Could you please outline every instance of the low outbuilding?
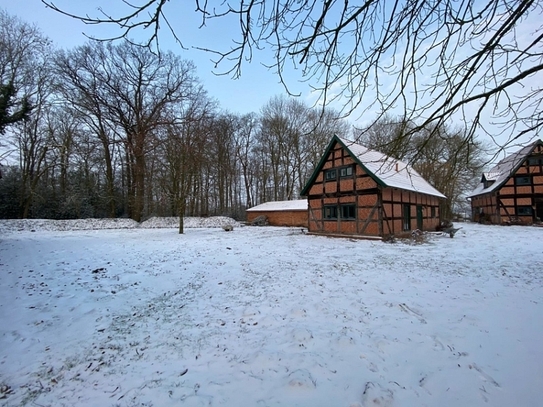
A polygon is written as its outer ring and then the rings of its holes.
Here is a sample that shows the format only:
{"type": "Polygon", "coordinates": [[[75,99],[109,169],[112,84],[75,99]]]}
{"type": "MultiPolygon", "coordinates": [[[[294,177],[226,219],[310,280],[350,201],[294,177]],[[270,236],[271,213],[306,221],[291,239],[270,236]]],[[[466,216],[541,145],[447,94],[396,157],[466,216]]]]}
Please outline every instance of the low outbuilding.
{"type": "Polygon", "coordinates": [[[297,200],[279,201],[267,202],[253,207],[246,210],[247,219],[248,223],[252,223],[257,217],[264,216],[267,218],[267,223],[272,226],[283,226],[304,227],[308,227],[308,201],[305,199],[301,200],[297,200]]]}

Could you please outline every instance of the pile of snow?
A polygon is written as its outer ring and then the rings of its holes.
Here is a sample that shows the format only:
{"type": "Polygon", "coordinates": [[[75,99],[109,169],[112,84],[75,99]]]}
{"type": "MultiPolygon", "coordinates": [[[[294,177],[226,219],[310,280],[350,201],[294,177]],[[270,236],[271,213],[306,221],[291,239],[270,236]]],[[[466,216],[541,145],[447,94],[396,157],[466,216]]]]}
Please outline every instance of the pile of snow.
{"type": "Polygon", "coordinates": [[[82,230],[105,229],[131,229],[139,227],[139,223],[131,219],[123,218],[109,219],[86,219],[64,220],[29,219],[0,219],[0,232],[25,231],[67,231],[82,230]]]}
{"type": "MultiPolygon", "coordinates": [[[[238,222],[232,218],[223,216],[215,216],[213,217],[184,217],[184,228],[221,228],[228,225],[239,226],[238,222]]],[[[179,217],[153,217],[141,223],[140,228],[179,228],[179,217]]]]}
{"type": "MultiPolygon", "coordinates": [[[[141,224],[131,219],[123,218],[112,219],[108,218],[102,219],[51,220],[37,219],[10,219],[0,220],[0,233],[4,232],[27,231],[66,231],[89,230],[116,229],[155,228],[179,228],[179,217],[154,217],[141,223],[141,224]]],[[[222,216],[204,218],[196,217],[184,217],[184,228],[221,228],[226,225],[239,226],[238,222],[231,218],[222,216]]]]}
{"type": "Polygon", "coordinates": [[[421,244],[394,243],[305,235],[297,228],[243,227],[228,233],[216,228],[191,228],[181,235],[174,229],[138,228],[113,230],[16,232],[0,235],[0,406],[116,406],[120,407],[237,406],[445,406],[541,406],[543,314],[543,228],[488,226],[464,223],[454,238],[432,234],[421,244]]]}

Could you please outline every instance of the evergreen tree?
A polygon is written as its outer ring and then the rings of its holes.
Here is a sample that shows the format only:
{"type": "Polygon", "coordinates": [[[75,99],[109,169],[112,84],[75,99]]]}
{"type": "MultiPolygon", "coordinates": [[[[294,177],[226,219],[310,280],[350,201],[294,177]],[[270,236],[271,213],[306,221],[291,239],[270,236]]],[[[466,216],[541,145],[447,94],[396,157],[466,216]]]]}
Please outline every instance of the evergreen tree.
{"type": "Polygon", "coordinates": [[[0,84],[0,134],[4,133],[7,126],[23,120],[27,119],[32,107],[27,98],[26,97],[21,100],[19,109],[14,111],[17,104],[15,97],[15,89],[12,83],[0,84]]]}

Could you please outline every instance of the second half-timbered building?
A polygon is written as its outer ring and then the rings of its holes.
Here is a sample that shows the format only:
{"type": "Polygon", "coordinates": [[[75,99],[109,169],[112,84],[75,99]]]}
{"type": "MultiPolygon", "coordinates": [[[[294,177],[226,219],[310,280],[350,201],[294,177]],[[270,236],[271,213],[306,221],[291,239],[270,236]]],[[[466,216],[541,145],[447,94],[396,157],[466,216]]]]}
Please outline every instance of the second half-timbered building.
{"type": "Polygon", "coordinates": [[[469,195],[472,209],[472,219],[481,223],[504,224],[516,223],[521,224],[531,224],[543,221],[543,144],[542,140],[538,140],[510,155],[501,161],[489,171],[482,174],[481,181],[475,190],[469,195]]]}
{"type": "Polygon", "coordinates": [[[397,160],[353,142],[334,136],[327,147],[321,160],[301,193],[308,198],[308,231],[314,233],[348,235],[357,235],[365,237],[377,237],[398,236],[416,230],[434,230],[440,224],[439,202],[446,197],[433,187],[412,168],[401,161],[397,160]]]}

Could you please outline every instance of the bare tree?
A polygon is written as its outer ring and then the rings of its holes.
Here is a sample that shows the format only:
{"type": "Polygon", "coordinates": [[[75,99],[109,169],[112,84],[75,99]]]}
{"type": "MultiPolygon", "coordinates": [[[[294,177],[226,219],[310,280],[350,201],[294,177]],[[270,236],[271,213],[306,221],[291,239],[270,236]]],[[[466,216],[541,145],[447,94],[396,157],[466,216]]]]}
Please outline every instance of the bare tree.
{"type": "Polygon", "coordinates": [[[260,130],[258,138],[259,149],[263,154],[262,166],[268,168],[266,173],[270,175],[268,185],[271,190],[266,200],[289,200],[298,198],[301,190],[317,164],[327,144],[333,135],[343,136],[349,131],[349,127],[344,120],[338,118],[338,113],[328,108],[324,112],[308,106],[298,99],[277,96],[270,99],[262,109],[260,130]]]}
{"type": "Polygon", "coordinates": [[[208,161],[211,163],[213,176],[212,180],[215,192],[214,197],[216,201],[215,205],[219,213],[223,214],[231,209],[234,199],[233,189],[236,182],[235,147],[236,125],[236,116],[232,114],[224,113],[215,118],[209,137],[208,150],[212,158],[208,161]]]}
{"type": "Polygon", "coordinates": [[[440,212],[445,219],[452,219],[454,211],[464,206],[466,193],[472,191],[478,183],[480,175],[485,163],[485,147],[480,141],[470,141],[466,139],[462,128],[456,128],[448,126],[443,126],[437,129],[427,129],[420,132],[418,139],[414,140],[416,155],[414,162],[414,168],[428,181],[448,198],[441,206],[440,212]],[[428,134],[434,134],[430,138],[428,134]]]}
{"type": "Polygon", "coordinates": [[[52,197],[54,216],[63,219],[111,216],[111,203],[107,179],[107,172],[104,167],[104,156],[100,149],[100,145],[86,123],[87,116],[78,114],[77,110],[70,108],[63,104],[56,104],[54,108],[49,112],[47,122],[52,146],[51,153],[54,165],[50,167],[48,175],[47,195],[52,197]]]}
{"type": "Polygon", "coordinates": [[[358,140],[368,147],[374,149],[394,158],[411,162],[416,171],[447,197],[440,212],[444,218],[451,219],[455,208],[463,206],[465,194],[472,190],[484,165],[485,148],[481,142],[467,140],[461,128],[456,129],[449,126],[434,127],[425,128],[407,137],[410,129],[416,127],[415,123],[408,122],[401,118],[386,116],[367,129],[358,130],[361,135],[358,140]]]}
{"type": "Polygon", "coordinates": [[[31,95],[35,107],[30,118],[12,128],[13,140],[19,154],[19,163],[22,173],[20,199],[20,218],[28,218],[32,205],[35,201],[38,184],[53,163],[48,159],[50,151],[54,146],[51,137],[51,127],[48,121],[50,108],[49,99],[51,95],[52,84],[50,71],[45,60],[42,66],[35,66],[33,81],[25,85],[25,92],[31,95]]]}
{"type": "Polygon", "coordinates": [[[411,159],[415,153],[412,139],[414,135],[410,130],[416,127],[415,124],[401,117],[395,117],[391,115],[384,115],[377,120],[372,122],[368,127],[360,129],[355,127],[353,131],[355,138],[362,144],[368,147],[383,153],[391,157],[403,160],[411,159]]]}
{"type": "Polygon", "coordinates": [[[336,135],[340,137],[346,137],[351,131],[351,125],[345,120],[341,118],[339,113],[333,109],[326,109],[323,111],[312,109],[307,114],[308,116],[307,129],[302,140],[300,150],[303,154],[302,160],[303,164],[299,171],[299,191],[301,191],[317,166],[321,158],[325,148],[329,142],[332,135],[336,135]]]}
{"type": "Polygon", "coordinates": [[[101,144],[106,173],[107,193],[107,198],[109,202],[109,217],[115,217],[116,209],[114,194],[114,181],[113,158],[114,144],[119,141],[116,137],[115,127],[108,113],[107,99],[107,92],[104,88],[103,81],[107,80],[110,73],[104,72],[104,65],[107,60],[107,54],[104,47],[93,47],[88,45],[69,52],[58,52],[56,60],[57,71],[62,80],[59,84],[59,90],[68,109],[72,110],[74,115],[79,116],[89,130],[94,134],[101,144]]]}
{"type": "Polygon", "coordinates": [[[245,207],[249,208],[254,205],[255,197],[254,185],[255,181],[255,173],[254,169],[255,161],[253,153],[256,143],[256,135],[259,121],[255,113],[251,113],[239,117],[237,129],[237,135],[234,140],[236,144],[235,149],[236,158],[240,166],[245,190],[245,207]]]}
{"type": "Polygon", "coordinates": [[[60,71],[66,75],[69,101],[80,109],[90,114],[89,124],[103,144],[110,192],[112,195],[112,172],[110,151],[114,139],[124,145],[129,216],[140,222],[144,211],[146,189],[145,184],[147,155],[156,145],[157,136],[161,128],[166,127],[176,120],[176,115],[170,114],[192,96],[200,86],[194,74],[194,65],[190,62],[182,60],[171,53],[152,54],[149,50],[127,42],[118,45],[95,43],[90,43],[63,55],[59,60],[60,71]]]}
{"type": "MultiPolygon", "coordinates": [[[[202,21],[202,28],[210,18],[239,22],[231,48],[224,50],[200,47],[216,55],[216,65],[235,77],[241,75],[242,64],[251,59],[254,52],[266,47],[274,50],[274,59],[269,62],[288,90],[290,84],[283,75],[288,64],[295,64],[320,95],[319,101],[325,105],[334,101],[342,102],[342,114],[348,114],[360,107],[383,114],[392,112],[419,124],[410,132],[431,127],[438,128],[456,118],[465,123],[464,138],[473,138],[476,132],[484,132],[503,148],[525,134],[536,136],[543,125],[541,105],[543,58],[542,3],[534,0],[496,0],[474,1],[438,0],[368,0],[354,4],[347,1],[244,0],[219,2],[195,1],[195,11],[202,21]],[[510,136],[506,142],[495,140],[498,134],[510,136]]],[[[102,7],[98,16],[73,14],[67,9],[61,10],[49,0],[41,0],[49,7],[90,24],[113,24],[119,27],[119,37],[128,37],[139,29],[147,29],[149,46],[158,41],[159,27],[166,27],[179,42],[188,43],[187,38],[178,38],[176,27],[167,18],[174,6],[166,0],[149,0],[138,5],[130,3],[126,13],[114,16],[102,7]]]]}
{"type": "Polygon", "coordinates": [[[169,204],[171,215],[179,215],[179,234],[184,233],[184,223],[183,218],[187,212],[187,203],[191,204],[193,212],[197,198],[202,198],[195,196],[203,176],[202,168],[206,160],[208,136],[208,128],[210,120],[213,116],[216,106],[203,89],[199,87],[199,92],[194,93],[189,101],[183,105],[178,106],[179,110],[175,113],[181,120],[171,122],[165,129],[164,138],[158,150],[160,159],[158,175],[158,182],[169,204]]]}

